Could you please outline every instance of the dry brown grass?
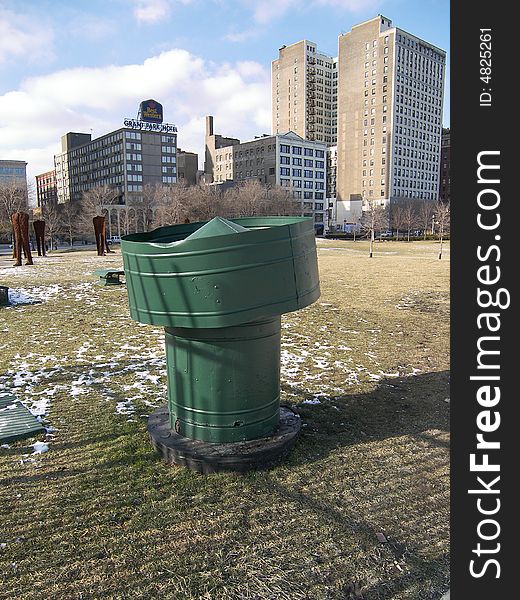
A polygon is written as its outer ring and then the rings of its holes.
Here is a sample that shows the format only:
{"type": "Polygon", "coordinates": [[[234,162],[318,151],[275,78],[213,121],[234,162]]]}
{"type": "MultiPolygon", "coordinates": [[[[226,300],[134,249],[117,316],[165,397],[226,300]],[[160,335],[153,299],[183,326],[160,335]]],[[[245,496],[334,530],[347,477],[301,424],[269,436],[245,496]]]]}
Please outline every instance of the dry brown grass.
{"type": "Polygon", "coordinates": [[[124,288],[99,288],[90,274],[97,266],[122,265],[120,255],[99,259],[90,251],[54,254],[30,267],[10,269],[8,259],[0,259],[0,283],[49,299],[43,303],[0,309],[0,390],[12,391],[33,410],[40,400],[50,432],[48,453],[32,456],[31,439],[0,450],[0,598],[31,600],[158,598],[228,600],[251,599],[437,600],[449,586],[449,419],[448,386],[449,274],[448,254],[439,262],[435,243],[377,243],[375,259],[368,259],[365,242],[319,241],[319,257],[322,297],[312,307],[283,317],[283,400],[297,406],[305,426],[296,446],[284,464],[269,472],[204,476],[162,464],[147,442],[144,416],[165,400],[165,377],[161,330],[130,321],[124,288]]]}

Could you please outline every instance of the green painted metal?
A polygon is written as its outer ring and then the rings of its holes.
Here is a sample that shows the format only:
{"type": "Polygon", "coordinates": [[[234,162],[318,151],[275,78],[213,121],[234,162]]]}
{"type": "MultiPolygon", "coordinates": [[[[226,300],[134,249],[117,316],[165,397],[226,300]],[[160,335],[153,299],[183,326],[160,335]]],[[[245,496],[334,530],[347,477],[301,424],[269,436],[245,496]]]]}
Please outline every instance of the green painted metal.
{"type": "Polygon", "coordinates": [[[320,295],[313,221],[307,217],[252,217],[237,219],[233,222],[247,229],[243,232],[230,231],[230,234],[198,238],[190,235],[202,227],[205,223],[194,223],[161,228],[151,232],[123,236],[121,244],[131,317],[140,322],[169,327],[225,327],[300,309],[314,302],[320,295]]]}
{"type": "Polygon", "coordinates": [[[121,285],[122,283],[120,277],[125,274],[124,270],[110,269],[98,269],[92,273],[99,278],[98,284],[103,286],[116,285],[121,285]]]}
{"type": "Polygon", "coordinates": [[[280,367],[280,343],[281,317],[277,317],[226,328],[166,328],[166,346],[167,368],[169,374],[168,389],[171,427],[180,434],[190,438],[218,442],[225,441],[229,442],[266,436],[276,431],[279,419],[280,367]]]}
{"type": "Polygon", "coordinates": [[[43,426],[30,412],[27,408],[12,395],[0,395],[0,442],[5,443],[34,436],[45,431],[43,426]]]}
{"type": "Polygon", "coordinates": [[[9,291],[8,293],[9,288],[6,286],[0,285],[0,306],[5,306],[9,305],[9,291]]]}
{"type": "Polygon", "coordinates": [[[168,403],[172,428],[189,438],[211,442],[232,442],[259,438],[273,433],[278,426],[280,382],[280,314],[309,306],[320,294],[313,220],[301,217],[251,217],[231,220],[219,218],[206,222],[164,227],[151,232],[123,236],[121,243],[131,316],[138,322],[165,326],[168,381],[168,403]]]}

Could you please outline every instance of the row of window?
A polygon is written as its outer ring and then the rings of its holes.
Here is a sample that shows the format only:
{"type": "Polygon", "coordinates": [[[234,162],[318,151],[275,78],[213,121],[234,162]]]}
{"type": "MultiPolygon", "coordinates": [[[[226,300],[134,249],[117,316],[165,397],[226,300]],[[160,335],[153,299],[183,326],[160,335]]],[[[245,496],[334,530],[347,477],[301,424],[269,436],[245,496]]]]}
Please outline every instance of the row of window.
{"type": "MultiPolygon", "coordinates": [[[[302,166],[302,159],[298,157],[293,156],[291,162],[291,157],[287,156],[280,156],[280,164],[291,164],[295,166],[302,166]]],[[[303,159],[303,166],[307,167],[324,168],[325,163],[321,160],[314,161],[311,159],[303,159]]]]}
{"type": "MultiPolygon", "coordinates": [[[[317,200],[323,200],[324,198],[324,194],[323,192],[319,192],[305,191],[302,193],[302,191],[298,190],[293,190],[292,193],[293,197],[300,199],[302,198],[308,200],[316,199],[317,200]]],[[[318,209],[316,210],[320,210],[322,209],[318,209]]]]}
{"type": "MultiPolygon", "coordinates": [[[[316,179],[324,179],[325,173],[324,171],[319,171],[303,170],[303,177],[309,179],[315,178],[316,179]]],[[[285,176],[291,176],[291,169],[287,167],[280,167],[280,175],[285,176]]],[[[292,177],[302,177],[302,169],[294,168],[292,170],[292,177]]]]}
{"type": "Polygon", "coordinates": [[[302,180],[297,179],[293,180],[288,179],[284,179],[280,178],[280,185],[283,187],[291,187],[300,188],[302,187],[306,189],[324,190],[325,186],[324,182],[318,181],[314,181],[316,182],[304,180],[302,185],[302,180]]]}
{"type": "Polygon", "coordinates": [[[297,155],[302,155],[303,150],[303,155],[308,156],[314,156],[318,158],[324,158],[325,154],[325,151],[316,149],[314,150],[311,148],[303,148],[300,146],[291,146],[284,144],[280,144],[280,153],[291,153],[297,155]]]}

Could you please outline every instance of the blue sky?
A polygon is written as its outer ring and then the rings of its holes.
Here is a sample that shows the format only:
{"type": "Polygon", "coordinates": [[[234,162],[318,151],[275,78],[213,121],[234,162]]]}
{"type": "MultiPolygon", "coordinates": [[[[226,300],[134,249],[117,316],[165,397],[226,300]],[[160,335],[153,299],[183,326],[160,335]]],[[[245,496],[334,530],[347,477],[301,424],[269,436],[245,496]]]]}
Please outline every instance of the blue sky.
{"type": "MultiPolygon", "coordinates": [[[[449,0],[443,0],[270,0],[27,0],[21,1],[0,0],[0,158],[15,158],[29,161],[28,172],[32,175],[52,168],[53,154],[59,151],[60,136],[68,131],[92,131],[94,137],[122,126],[123,117],[134,117],[140,100],[152,97],[164,104],[165,120],[178,126],[180,147],[202,153],[205,114],[214,114],[216,132],[245,139],[270,131],[270,62],[277,57],[279,47],[306,38],[317,43],[319,50],[336,56],[338,35],[360,22],[381,13],[390,18],[394,24],[446,50],[449,58],[449,0]]],[[[449,125],[449,67],[446,85],[444,125],[449,125]]]]}

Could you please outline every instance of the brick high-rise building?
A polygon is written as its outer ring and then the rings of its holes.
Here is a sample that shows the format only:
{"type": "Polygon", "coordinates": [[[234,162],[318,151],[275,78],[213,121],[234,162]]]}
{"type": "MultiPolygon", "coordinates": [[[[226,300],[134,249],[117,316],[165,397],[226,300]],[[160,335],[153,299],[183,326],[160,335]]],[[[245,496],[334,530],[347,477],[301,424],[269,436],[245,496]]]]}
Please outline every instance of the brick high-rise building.
{"type": "Polygon", "coordinates": [[[36,182],[36,188],[37,206],[40,208],[44,208],[48,206],[54,206],[58,203],[56,177],[56,172],[54,169],[45,173],[35,176],[36,182]]]}
{"type": "Polygon", "coordinates": [[[351,31],[339,37],[338,58],[338,153],[337,177],[338,222],[342,221],[342,212],[347,212],[346,204],[353,200],[377,200],[382,204],[408,199],[422,199],[436,201],[438,197],[445,60],[445,52],[429,43],[392,25],[388,18],[381,15],[353,27],[351,31]]]}
{"type": "Polygon", "coordinates": [[[328,56],[318,51],[315,43],[304,40],[288,46],[282,46],[279,50],[279,57],[272,62],[272,134],[292,131],[307,140],[323,142],[328,145],[334,145],[336,140],[337,58],[328,56]]]}

